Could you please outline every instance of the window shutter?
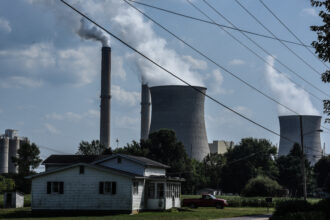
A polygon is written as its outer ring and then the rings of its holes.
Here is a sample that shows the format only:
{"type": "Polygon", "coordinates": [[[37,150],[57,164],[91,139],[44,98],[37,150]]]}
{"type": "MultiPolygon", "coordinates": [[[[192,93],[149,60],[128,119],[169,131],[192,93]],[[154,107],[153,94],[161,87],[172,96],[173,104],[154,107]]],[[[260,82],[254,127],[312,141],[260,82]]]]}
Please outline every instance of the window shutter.
{"type": "Polygon", "coordinates": [[[60,182],[60,187],[59,192],[60,194],[64,194],[64,182],[60,182]]]}
{"type": "Polygon", "coordinates": [[[116,194],[116,182],[112,182],[112,194],[116,194]]]}
{"type": "Polygon", "coordinates": [[[47,182],[47,194],[51,194],[51,182],[47,182]]]}
{"type": "Polygon", "coordinates": [[[104,182],[99,182],[99,194],[104,194],[104,182]]]}

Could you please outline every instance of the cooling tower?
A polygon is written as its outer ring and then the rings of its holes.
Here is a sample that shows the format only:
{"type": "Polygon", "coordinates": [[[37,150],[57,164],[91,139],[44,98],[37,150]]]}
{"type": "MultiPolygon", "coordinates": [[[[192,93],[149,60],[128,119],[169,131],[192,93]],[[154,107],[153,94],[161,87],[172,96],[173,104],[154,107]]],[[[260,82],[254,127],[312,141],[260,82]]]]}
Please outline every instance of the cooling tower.
{"type": "MultiPolygon", "coordinates": [[[[304,144],[304,152],[312,165],[316,163],[320,158],[322,154],[321,143],[320,138],[320,134],[321,116],[305,115],[302,118],[302,129],[304,144]]],[[[297,143],[301,144],[300,117],[301,116],[292,115],[288,116],[279,116],[280,130],[281,137],[279,147],[279,156],[285,155],[289,154],[289,153],[293,146],[293,143],[287,140],[283,137],[286,137],[291,140],[297,143]]]]}
{"type": "Polygon", "coordinates": [[[9,138],[5,137],[0,137],[0,174],[7,173],[8,173],[8,158],[9,142],[9,138]]]}
{"type": "MultiPolygon", "coordinates": [[[[152,112],[150,132],[156,131],[160,129],[165,128],[174,130],[179,141],[181,141],[184,145],[187,153],[189,157],[194,158],[200,161],[210,152],[208,145],[204,117],[204,108],[205,96],[192,88],[187,86],[158,86],[150,88],[152,103],[152,112]]],[[[202,87],[197,87],[200,91],[206,92],[206,88],[202,87]]]]}
{"type": "Polygon", "coordinates": [[[150,93],[149,88],[147,84],[142,84],[141,93],[141,139],[144,140],[148,139],[150,124],[150,93]]]}
{"type": "Polygon", "coordinates": [[[100,143],[107,147],[108,148],[110,148],[110,109],[111,87],[111,48],[109,47],[102,47],[102,53],[101,74],[101,94],[100,99],[101,97],[100,114],[100,143]]]}
{"type": "Polygon", "coordinates": [[[9,146],[8,163],[8,173],[17,173],[18,171],[18,170],[15,165],[12,161],[12,157],[17,157],[17,152],[20,146],[20,139],[18,137],[14,137],[14,138],[9,140],[9,146]]]}

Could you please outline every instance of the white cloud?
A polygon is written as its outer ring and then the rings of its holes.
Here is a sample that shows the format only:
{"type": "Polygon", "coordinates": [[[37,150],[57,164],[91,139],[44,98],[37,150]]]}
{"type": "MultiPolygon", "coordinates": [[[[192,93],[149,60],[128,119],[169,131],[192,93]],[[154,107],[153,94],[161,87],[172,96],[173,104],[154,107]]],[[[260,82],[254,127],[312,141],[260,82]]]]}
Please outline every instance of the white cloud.
{"type": "Polygon", "coordinates": [[[0,77],[1,81],[0,84],[0,88],[34,88],[41,87],[43,84],[44,83],[40,80],[26,77],[22,76],[14,76],[10,77],[2,79],[0,77]]]}
{"type": "Polygon", "coordinates": [[[317,11],[313,8],[304,8],[303,10],[302,8],[301,15],[302,15],[317,16],[318,16],[318,15],[317,11]]]}
{"type": "Polygon", "coordinates": [[[234,92],[231,90],[227,90],[223,88],[223,83],[224,79],[222,74],[219,69],[214,69],[211,74],[208,74],[207,81],[209,82],[208,84],[209,92],[213,94],[226,94],[234,92]]]}
{"type": "Polygon", "coordinates": [[[20,87],[39,87],[45,82],[52,84],[71,84],[75,86],[82,86],[90,83],[93,81],[100,70],[99,63],[95,61],[100,58],[99,51],[93,47],[86,46],[77,48],[59,49],[55,48],[52,43],[37,43],[24,48],[16,49],[0,50],[0,65],[2,66],[4,74],[0,77],[2,87],[8,87],[17,85],[20,87]],[[95,59],[91,59],[92,56],[95,59]]]}
{"type": "Polygon", "coordinates": [[[115,127],[119,128],[128,129],[135,129],[139,127],[139,125],[140,119],[137,117],[133,117],[125,116],[122,116],[114,118],[114,121],[115,127]]]}
{"type": "Polygon", "coordinates": [[[76,122],[80,121],[85,118],[95,118],[99,117],[99,111],[95,110],[91,109],[93,110],[87,110],[89,111],[79,114],[80,113],[68,112],[62,114],[56,113],[51,113],[46,115],[45,118],[48,120],[58,120],[62,121],[63,120],[67,121],[76,122]]]}
{"type": "Polygon", "coordinates": [[[1,18],[0,16],[0,32],[10,33],[12,30],[11,26],[10,25],[9,21],[4,18],[1,18]]]}
{"type": "Polygon", "coordinates": [[[196,59],[191,56],[185,55],[187,56],[182,56],[183,60],[190,64],[191,65],[191,69],[202,70],[208,69],[207,68],[207,62],[203,61],[205,60],[196,59]]]}
{"type": "MultiPolygon", "coordinates": [[[[298,87],[281,74],[277,73],[273,68],[274,64],[274,58],[268,55],[267,60],[271,65],[266,65],[266,70],[265,75],[268,85],[269,83],[270,88],[276,97],[282,104],[299,113],[299,114],[314,115],[319,115],[319,113],[314,107],[311,101],[308,93],[304,90],[298,87]]],[[[278,106],[280,115],[289,115],[296,114],[281,106],[278,106]]]]}
{"type": "Polygon", "coordinates": [[[58,134],[61,132],[59,130],[54,127],[54,126],[48,123],[45,123],[44,125],[47,131],[52,134],[58,134]]]}
{"type": "Polygon", "coordinates": [[[230,65],[241,65],[245,64],[245,61],[240,59],[234,59],[230,61],[229,64],[230,65]]]}
{"type": "Polygon", "coordinates": [[[126,78],[126,71],[125,71],[123,66],[124,64],[123,58],[118,56],[112,56],[112,68],[111,72],[113,76],[118,78],[122,80],[125,80],[126,78]]]}
{"type": "Polygon", "coordinates": [[[127,91],[116,85],[112,85],[111,89],[112,97],[113,99],[119,103],[126,105],[132,106],[136,106],[139,103],[140,99],[140,94],[141,93],[132,91],[134,92],[127,91]]]}

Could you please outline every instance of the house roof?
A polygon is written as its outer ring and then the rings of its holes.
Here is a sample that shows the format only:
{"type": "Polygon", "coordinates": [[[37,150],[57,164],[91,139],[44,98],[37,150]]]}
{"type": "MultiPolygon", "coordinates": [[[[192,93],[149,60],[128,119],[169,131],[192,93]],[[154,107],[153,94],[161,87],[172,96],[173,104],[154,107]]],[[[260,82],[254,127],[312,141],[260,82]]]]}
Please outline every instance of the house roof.
{"type": "Polygon", "coordinates": [[[120,157],[125,158],[132,161],[136,162],[144,166],[156,167],[163,168],[170,168],[170,166],[168,166],[159,162],[149,159],[145,157],[129,155],[125,154],[114,154],[108,157],[103,158],[97,161],[94,161],[93,164],[101,163],[102,162],[112,158],[120,157]]]}
{"type": "Polygon", "coordinates": [[[64,170],[79,166],[84,166],[107,172],[109,172],[116,173],[121,175],[128,176],[135,178],[139,178],[143,177],[143,176],[128,172],[113,168],[103,166],[84,163],[78,163],[70,165],[63,167],[43,172],[34,175],[28,176],[25,178],[30,179],[37,177],[47,175],[53,173],[59,172],[64,170]]]}
{"type": "Polygon", "coordinates": [[[45,160],[44,160],[42,164],[66,164],[85,163],[91,163],[95,161],[100,160],[104,158],[109,157],[109,155],[51,155],[45,160]]]}

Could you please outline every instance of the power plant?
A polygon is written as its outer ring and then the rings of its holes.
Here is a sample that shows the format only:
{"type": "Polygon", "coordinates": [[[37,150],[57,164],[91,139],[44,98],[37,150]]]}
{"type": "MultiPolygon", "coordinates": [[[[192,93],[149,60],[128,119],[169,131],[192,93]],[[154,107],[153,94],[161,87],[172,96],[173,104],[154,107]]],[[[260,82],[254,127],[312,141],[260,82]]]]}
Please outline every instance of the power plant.
{"type": "Polygon", "coordinates": [[[17,131],[12,129],[5,129],[5,134],[0,136],[0,174],[7,173],[17,173],[18,171],[17,167],[15,165],[12,161],[12,157],[17,157],[17,152],[21,145],[22,144],[27,142],[28,143],[29,142],[28,138],[24,137],[20,137],[17,135],[17,131]]]}
{"type": "MultiPolygon", "coordinates": [[[[185,147],[188,156],[197,160],[201,161],[206,155],[210,153],[205,127],[204,112],[204,108],[205,96],[201,93],[188,86],[168,85],[170,86],[158,86],[150,87],[151,98],[152,102],[152,115],[151,119],[150,132],[156,131],[160,129],[165,128],[174,130],[179,141],[181,141],[185,147]]],[[[204,93],[206,92],[206,88],[202,87],[196,87],[204,93]]]]}
{"type": "Polygon", "coordinates": [[[294,143],[288,140],[301,144],[301,138],[303,137],[304,152],[309,162],[313,165],[321,158],[322,154],[320,135],[321,116],[309,115],[305,115],[301,116],[297,115],[291,115],[287,116],[279,116],[280,132],[281,136],[279,146],[279,156],[285,155],[289,154],[289,153],[293,146],[294,143]]]}
{"type": "Polygon", "coordinates": [[[143,140],[144,140],[148,139],[150,124],[150,104],[151,106],[150,99],[150,93],[149,88],[147,84],[142,84],[141,91],[141,135],[140,139],[143,140]]]}
{"type": "Polygon", "coordinates": [[[108,148],[110,148],[110,110],[111,88],[111,48],[109,47],[102,47],[102,51],[101,72],[101,94],[100,99],[101,97],[100,112],[100,143],[108,148]]]}

